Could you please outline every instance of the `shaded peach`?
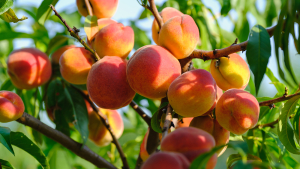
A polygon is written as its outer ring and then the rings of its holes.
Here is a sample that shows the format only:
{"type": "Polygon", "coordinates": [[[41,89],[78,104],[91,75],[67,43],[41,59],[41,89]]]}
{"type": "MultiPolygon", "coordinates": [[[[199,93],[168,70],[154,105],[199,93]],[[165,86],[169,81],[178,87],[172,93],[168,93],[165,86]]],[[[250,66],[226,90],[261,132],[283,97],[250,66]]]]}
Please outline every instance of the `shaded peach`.
{"type": "Polygon", "coordinates": [[[25,109],[24,106],[24,104],[21,98],[16,94],[12,92],[8,91],[0,91],[0,122],[4,123],[16,120],[22,116],[25,109]]]}
{"type": "MultiPolygon", "coordinates": [[[[102,122],[99,116],[96,112],[92,111],[94,112],[89,113],[89,123],[88,127],[89,129],[89,137],[96,145],[101,146],[105,146],[109,144],[112,140],[111,134],[109,132],[105,126],[102,122]]],[[[121,116],[116,110],[100,109],[101,112],[106,116],[112,130],[117,139],[122,135],[124,128],[124,126],[123,121],[121,116]]]]}
{"type": "Polygon", "coordinates": [[[229,58],[223,57],[221,57],[218,62],[218,60],[214,60],[211,62],[210,69],[212,75],[216,81],[217,85],[223,90],[225,91],[232,88],[243,89],[245,89],[249,81],[250,77],[250,72],[249,68],[247,64],[238,54],[234,53],[229,55],[229,58]]]}
{"type": "Polygon", "coordinates": [[[179,61],[168,51],[164,48],[159,46],[152,45],[148,45],[141,48],[135,52],[128,62],[127,73],[128,81],[133,90],[145,97],[153,99],[159,99],[165,97],[168,89],[173,80],[178,77],[181,73],[181,69],[179,61]]]}
{"type": "Polygon", "coordinates": [[[213,105],[215,101],[216,97],[217,90],[216,88],[216,84],[213,78],[210,73],[203,69],[198,69],[190,71],[184,73],[173,81],[170,86],[168,92],[168,96],[169,102],[173,108],[176,113],[184,117],[194,117],[202,115],[208,111],[213,105]]]}
{"type": "MultiPolygon", "coordinates": [[[[118,4],[118,0],[89,0],[90,3],[92,8],[93,15],[97,16],[97,18],[111,18],[114,14],[117,8],[118,4]]],[[[85,2],[85,0],[76,0],[78,11],[81,15],[85,17],[88,15],[88,11],[85,2]]]]}
{"type": "Polygon", "coordinates": [[[190,163],[183,155],[179,153],[165,152],[157,152],[159,153],[154,153],[154,154],[150,156],[146,162],[144,162],[141,168],[142,169],[188,169],[190,165],[190,163]]]}
{"type": "Polygon", "coordinates": [[[217,90],[215,102],[214,103],[210,110],[206,113],[201,116],[206,116],[210,114],[211,112],[212,114],[212,110],[215,109],[216,105],[217,102],[223,93],[222,89],[220,89],[217,85],[217,90]]]}
{"type": "Polygon", "coordinates": [[[158,43],[159,45],[164,47],[170,51],[177,59],[182,59],[188,57],[193,51],[197,45],[197,44],[199,40],[199,31],[197,26],[195,22],[191,16],[187,15],[183,15],[181,16],[176,16],[170,19],[166,22],[163,25],[160,31],[158,39],[158,43]]]}
{"type": "Polygon", "coordinates": [[[47,55],[39,50],[34,48],[24,48],[22,49],[16,50],[11,53],[8,58],[7,63],[7,69],[8,75],[9,75],[14,86],[20,89],[32,89],[36,87],[40,86],[44,84],[50,79],[52,72],[51,62],[50,61],[47,55]]]}
{"type": "Polygon", "coordinates": [[[87,77],[92,65],[94,62],[92,54],[87,50],[83,47],[75,47],[77,48],[72,48],[65,51],[60,59],[59,63],[60,65],[60,71],[63,78],[70,83],[77,84],[85,84],[87,81],[87,77]]]}
{"type": "Polygon", "coordinates": [[[95,63],[92,67],[88,76],[87,85],[87,89],[90,96],[93,101],[100,107],[108,109],[117,109],[125,106],[129,104],[135,96],[135,92],[131,88],[128,83],[127,79],[126,74],[127,61],[120,58],[116,56],[106,56],[100,60],[95,63]]]}
{"type": "Polygon", "coordinates": [[[178,128],[185,127],[189,127],[190,124],[193,118],[191,117],[187,118],[182,118],[180,121],[179,119],[176,126],[176,130],[178,128]]]}
{"type": "MultiPolygon", "coordinates": [[[[180,16],[184,14],[182,13],[176,9],[171,7],[167,7],[165,8],[160,12],[161,18],[162,18],[164,23],[170,19],[176,16],[180,16]]],[[[155,43],[158,44],[159,30],[160,32],[158,24],[155,18],[154,18],[152,26],[152,37],[155,43]]]]}
{"type": "Polygon", "coordinates": [[[93,46],[100,58],[102,58],[105,56],[117,56],[122,58],[125,59],[133,48],[134,44],[134,33],[132,28],[128,26],[124,26],[123,24],[119,23],[113,23],[108,25],[103,28],[96,34],[94,44],[93,46]]]}
{"type": "Polygon", "coordinates": [[[216,118],[220,125],[231,132],[239,135],[244,133],[255,126],[256,125],[258,121],[260,108],[259,109],[259,104],[257,100],[254,96],[247,92],[239,89],[230,89],[225,92],[220,98],[217,104],[215,112],[216,118]]]}
{"type": "Polygon", "coordinates": [[[149,127],[144,137],[140,147],[140,156],[143,161],[146,161],[149,157],[150,156],[148,152],[147,151],[147,141],[149,133],[149,127]]]}
{"type": "Polygon", "coordinates": [[[76,47],[75,45],[66,45],[68,46],[64,46],[60,48],[53,53],[51,57],[51,61],[56,64],[59,64],[59,60],[62,55],[66,50],[76,47]]]}
{"type": "MultiPolygon", "coordinates": [[[[201,116],[193,118],[193,119],[190,124],[190,127],[195,127],[206,131],[211,134],[214,138],[216,143],[216,146],[219,146],[227,144],[229,141],[230,132],[222,127],[218,122],[218,121],[208,116],[201,116]]],[[[218,156],[219,156],[224,153],[227,147],[224,147],[224,148],[218,151],[218,156]]]]}
{"type": "MultiPolygon", "coordinates": [[[[215,141],[212,135],[207,132],[203,130],[192,127],[183,127],[177,129],[169,134],[162,140],[161,145],[161,149],[162,151],[173,152],[177,152],[182,154],[191,162],[197,157],[202,154],[206,152],[209,152],[214,146],[215,148],[215,141]]],[[[217,156],[215,153],[210,159],[207,164],[206,169],[213,169],[216,164],[217,160],[217,156]]]]}

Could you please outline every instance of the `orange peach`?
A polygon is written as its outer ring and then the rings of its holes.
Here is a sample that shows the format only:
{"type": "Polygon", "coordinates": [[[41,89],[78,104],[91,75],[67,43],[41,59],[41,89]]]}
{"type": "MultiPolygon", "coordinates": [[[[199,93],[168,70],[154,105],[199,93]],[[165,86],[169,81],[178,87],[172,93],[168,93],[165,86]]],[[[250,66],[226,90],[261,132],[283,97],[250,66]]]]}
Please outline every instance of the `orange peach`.
{"type": "Polygon", "coordinates": [[[247,92],[239,89],[230,89],[225,92],[220,98],[217,104],[215,112],[216,118],[220,125],[231,132],[239,135],[244,133],[255,126],[256,125],[258,121],[260,108],[257,100],[254,96],[247,92]]]}
{"type": "Polygon", "coordinates": [[[98,19],[97,21],[99,30],[100,30],[105,27],[111,24],[117,23],[117,22],[109,18],[101,18],[103,19],[98,19]]]}
{"type": "Polygon", "coordinates": [[[0,91],[0,122],[4,123],[16,120],[22,116],[25,108],[24,109],[24,104],[21,98],[16,94],[12,92],[8,91],[0,91]]]}
{"type": "Polygon", "coordinates": [[[185,127],[189,127],[190,124],[193,118],[189,117],[190,118],[183,118],[180,120],[178,120],[176,127],[177,128],[185,127]]]}
{"type": "MultiPolygon", "coordinates": [[[[205,131],[197,128],[191,127],[183,127],[175,130],[169,134],[162,140],[161,145],[161,149],[162,151],[173,152],[177,152],[182,154],[191,162],[197,157],[202,154],[208,152],[214,147],[215,147],[215,141],[212,135],[205,131]]],[[[216,164],[217,160],[217,156],[215,153],[210,159],[207,164],[206,169],[213,169],[216,164]]]]}
{"type": "Polygon", "coordinates": [[[120,58],[116,56],[106,56],[100,60],[95,63],[92,67],[88,76],[87,83],[87,89],[90,96],[93,101],[100,107],[108,109],[117,109],[125,106],[129,104],[135,96],[135,92],[133,91],[128,83],[126,73],[127,61],[120,58]]]}
{"type": "Polygon", "coordinates": [[[94,62],[92,54],[87,50],[83,47],[75,47],[77,48],[72,48],[65,51],[61,57],[59,62],[60,66],[60,71],[63,78],[70,83],[77,84],[86,84],[87,80],[87,77],[92,65],[94,62]]]}
{"type": "MultiPolygon", "coordinates": [[[[89,0],[89,1],[91,5],[93,14],[99,18],[111,18],[114,14],[117,8],[118,4],[118,0],[89,0]]],[[[85,3],[85,0],[76,0],[77,7],[80,14],[85,17],[89,14],[88,13],[87,7],[85,3]]]]}
{"type": "Polygon", "coordinates": [[[141,169],[188,169],[190,165],[190,163],[183,155],[179,153],[165,152],[159,152],[150,156],[150,158],[142,165],[141,169]]]}
{"type": "Polygon", "coordinates": [[[127,71],[128,82],[134,91],[145,97],[153,99],[159,99],[165,97],[168,89],[173,80],[178,77],[181,73],[181,69],[179,61],[168,51],[164,48],[159,46],[152,45],[148,45],[141,48],[135,52],[128,62],[127,71]]]}
{"type": "MultiPolygon", "coordinates": [[[[89,113],[89,126],[88,124],[89,132],[89,137],[96,145],[101,146],[105,146],[109,144],[112,140],[112,139],[111,135],[102,122],[99,116],[96,112],[92,111],[94,112],[89,113]]],[[[123,132],[124,128],[124,126],[123,121],[121,116],[116,110],[100,109],[101,112],[105,115],[106,115],[108,122],[109,123],[116,138],[120,138],[123,132]]]]}
{"type": "MultiPolygon", "coordinates": [[[[222,127],[218,122],[218,121],[208,116],[201,116],[193,118],[193,119],[190,124],[190,127],[195,127],[206,131],[211,134],[214,138],[216,142],[216,146],[219,146],[227,144],[229,141],[230,132],[222,127]]],[[[224,148],[218,151],[218,156],[219,156],[224,153],[227,147],[224,147],[224,148]]]]}
{"type": "Polygon", "coordinates": [[[132,28],[128,26],[124,26],[123,24],[119,23],[113,23],[108,25],[103,28],[96,34],[94,44],[93,46],[100,58],[102,58],[105,56],[117,56],[126,59],[128,55],[133,48],[134,44],[134,33],[132,28]]]}
{"type": "Polygon", "coordinates": [[[232,88],[243,89],[245,89],[249,81],[250,77],[250,72],[249,68],[247,64],[238,54],[234,53],[229,55],[229,58],[223,57],[222,57],[218,60],[214,60],[211,62],[210,69],[212,75],[216,81],[217,84],[221,89],[225,91],[232,88]]]}
{"type": "Polygon", "coordinates": [[[170,51],[177,59],[182,59],[188,57],[193,51],[197,45],[197,44],[199,40],[199,31],[197,26],[195,22],[191,16],[187,15],[183,15],[181,16],[176,16],[170,19],[166,22],[163,25],[160,31],[158,39],[158,44],[163,47],[164,47],[170,51]]]}
{"type": "Polygon", "coordinates": [[[210,110],[206,113],[201,116],[205,116],[208,115],[213,111],[211,110],[215,109],[216,105],[217,102],[222,95],[223,93],[222,89],[220,89],[217,85],[217,89],[216,98],[214,103],[210,110]]]}
{"type": "Polygon", "coordinates": [[[176,113],[184,117],[193,117],[200,116],[207,112],[213,105],[215,101],[216,97],[217,90],[215,81],[209,72],[203,69],[198,69],[190,71],[184,73],[172,82],[169,88],[168,93],[168,97],[170,105],[171,105],[176,113]]]}
{"type": "Polygon", "coordinates": [[[60,58],[65,51],[72,48],[77,47],[74,45],[66,45],[68,46],[64,46],[55,51],[52,55],[51,58],[52,63],[59,64],[59,62],[60,58]]]}
{"type": "MultiPolygon", "coordinates": [[[[162,19],[164,23],[170,19],[176,16],[180,16],[184,14],[182,13],[176,9],[171,7],[167,7],[163,9],[160,13],[162,19]]],[[[158,44],[158,42],[159,32],[160,32],[158,24],[155,18],[154,18],[152,26],[152,37],[155,43],[158,44]]]]}

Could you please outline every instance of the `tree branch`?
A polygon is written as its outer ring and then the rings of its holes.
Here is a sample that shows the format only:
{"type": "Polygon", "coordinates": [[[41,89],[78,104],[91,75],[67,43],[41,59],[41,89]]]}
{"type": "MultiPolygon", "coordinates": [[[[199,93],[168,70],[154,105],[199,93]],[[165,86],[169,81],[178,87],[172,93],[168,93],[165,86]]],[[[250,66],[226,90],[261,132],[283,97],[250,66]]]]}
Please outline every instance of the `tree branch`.
{"type": "Polygon", "coordinates": [[[170,104],[168,104],[167,108],[166,115],[162,131],[162,140],[167,136],[168,132],[169,129],[172,121],[172,112],[173,110],[170,104]]]}
{"type": "Polygon", "coordinates": [[[30,115],[26,113],[24,113],[22,117],[16,121],[20,123],[30,127],[46,136],[51,139],[59,143],[80,157],[90,162],[96,166],[100,168],[105,168],[116,169],[116,167],[107,161],[91,150],[86,146],[79,143],[73,140],[64,134],[46,125],[39,120],[30,115]]]}
{"type": "Polygon", "coordinates": [[[160,15],[156,7],[155,2],[154,0],[148,0],[149,4],[151,5],[146,7],[146,8],[151,11],[154,17],[158,24],[159,28],[159,30],[160,30],[163,24],[163,20],[160,15]]]}
{"type": "MultiPolygon", "coordinates": [[[[274,125],[278,123],[279,121],[279,119],[278,119],[274,121],[269,123],[257,125],[253,128],[251,129],[255,129],[259,128],[260,129],[265,127],[269,127],[274,128],[274,125]]],[[[290,119],[294,117],[296,115],[294,114],[292,115],[290,115],[289,118],[290,119]]]]}
{"type": "Polygon", "coordinates": [[[300,95],[300,91],[299,93],[297,93],[290,95],[285,95],[285,94],[282,96],[274,99],[261,102],[259,102],[259,105],[262,106],[269,106],[269,108],[272,104],[283,101],[288,100],[296,96],[300,95]]]}
{"type": "Polygon", "coordinates": [[[130,105],[143,119],[148,125],[149,126],[151,126],[151,119],[138,105],[133,101],[131,101],[130,105]]]}
{"type": "Polygon", "coordinates": [[[85,2],[88,12],[90,16],[93,16],[93,11],[90,3],[89,0],[85,0],[85,2]]]}

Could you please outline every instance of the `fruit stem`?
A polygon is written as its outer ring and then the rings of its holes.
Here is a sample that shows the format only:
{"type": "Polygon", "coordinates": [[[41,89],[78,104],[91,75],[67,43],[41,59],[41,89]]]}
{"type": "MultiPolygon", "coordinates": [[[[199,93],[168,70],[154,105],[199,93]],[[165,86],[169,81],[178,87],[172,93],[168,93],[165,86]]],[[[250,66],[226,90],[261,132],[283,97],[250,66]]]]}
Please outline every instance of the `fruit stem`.
{"type": "Polygon", "coordinates": [[[93,16],[93,13],[91,5],[89,1],[90,0],[85,0],[85,3],[88,10],[88,14],[91,16],[93,16]]]}
{"type": "Polygon", "coordinates": [[[155,1],[153,0],[148,0],[148,1],[150,5],[151,6],[146,6],[147,9],[150,10],[155,18],[156,22],[157,21],[159,27],[159,31],[160,30],[163,24],[163,20],[160,15],[155,4],[155,1]]]}

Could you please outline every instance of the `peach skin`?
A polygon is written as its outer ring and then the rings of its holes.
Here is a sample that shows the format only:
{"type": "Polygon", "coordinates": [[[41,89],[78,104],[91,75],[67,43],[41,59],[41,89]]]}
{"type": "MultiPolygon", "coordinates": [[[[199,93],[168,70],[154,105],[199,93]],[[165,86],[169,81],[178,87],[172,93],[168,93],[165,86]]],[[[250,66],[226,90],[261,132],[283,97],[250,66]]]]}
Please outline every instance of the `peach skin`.
{"type": "Polygon", "coordinates": [[[8,91],[0,91],[0,122],[4,123],[16,120],[22,116],[25,108],[24,109],[24,104],[21,98],[16,94],[12,92],[8,91]]]}
{"type": "Polygon", "coordinates": [[[218,60],[212,60],[210,67],[210,70],[212,75],[216,81],[217,84],[221,89],[225,91],[232,88],[243,89],[245,89],[249,81],[250,77],[250,72],[249,68],[247,64],[238,54],[234,53],[229,55],[229,58],[225,57],[222,57],[218,60]]]}
{"type": "Polygon", "coordinates": [[[182,118],[180,121],[179,119],[176,126],[176,130],[178,128],[185,127],[189,127],[190,124],[193,118],[191,117],[187,118],[182,118]]]}
{"type": "Polygon", "coordinates": [[[216,118],[220,125],[231,132],[238,135],[242,134],[246,132],[257,124],[258,121],[260,108],[257,100],[254,96],[247,92],[239,89],[230,89],[225,92],[220,98],[217,104],[215,112],[216,118]]]}
{"type": "Polygon", "coordinates": [[[47,55],[39,50],[34,48],[24,48],[22,49],[16,50],[11,53],[8,58],[7,63],[7,69],[8,75],[9,75],[14,86],[18,88],[19,89],[31,89],[35,88],[44,84],[50,79],[52,72],[51,62],[50,61],[47,55]]]}
{"type": "Polygon", "coordinates": [[[181,69],[179,61],[168,51],[164,48],[159,46],[153,45],[147,45],[137,50],[133,55],[128,62],[127,71],[128,82],[134,91],[145,97],[153,99],[159,99],[165,97],[168,89],[173,80],[178,77],[181,73],[181,69]]]}
{"type": "Polygon", "coordinates": [[[209,72],[203,69],[198,69],[190,71],[184,73],[173,81],[170,86],[168,92],[168,97],[170,105],[171,105],[176,113],[184,117],[193,117],[200,116],[207,112],[213,105],[215,101],[216,97],[217,90],[215,81],[209,72]]]}
{"type": "Polygon", "coordinates": [[[193,51],[197,45],[197,44],[199,40],[199,31],[197,26],[195,22],[191,16],[187,15],[184,15],[180,16],[176,16],[170,19],[166,22],[163,25],[160,31],[158,39],[158,45],[164,47],[170,51],[177,59],[182,59],[188,57],[193,51]]]}
{"type": "Polygon", "coordinates": [[[75,45],[66,45],[68,46],[64,46],[55,51],[52,55],[51,58],[52,63],[59,64],[59,60],[62,55],[66,50],[76,47],[75,45]]]}
{"type": "MultiPolygon", "coordinates": [[[[89,0],[90,3],[93,10],[92,10],[94,15],[98,17],[96,18],[111,18],[114,14],[117,8],[118,4],[118,0],[89,0]]],[[[85,0],[76,0],[76,4],[78,9],[78,11],[81,15],[85,17],[88,15],[88,11],[85,2],[85,0]]]]}
{"type": "Polygon", "coordinates": [[[143,161],[146,161],[149,157],[150,156],[148,152],[147,151],[147,141],[149,133],[149,127],[144,137],[140,147],[140,156],[143,161]]]}

